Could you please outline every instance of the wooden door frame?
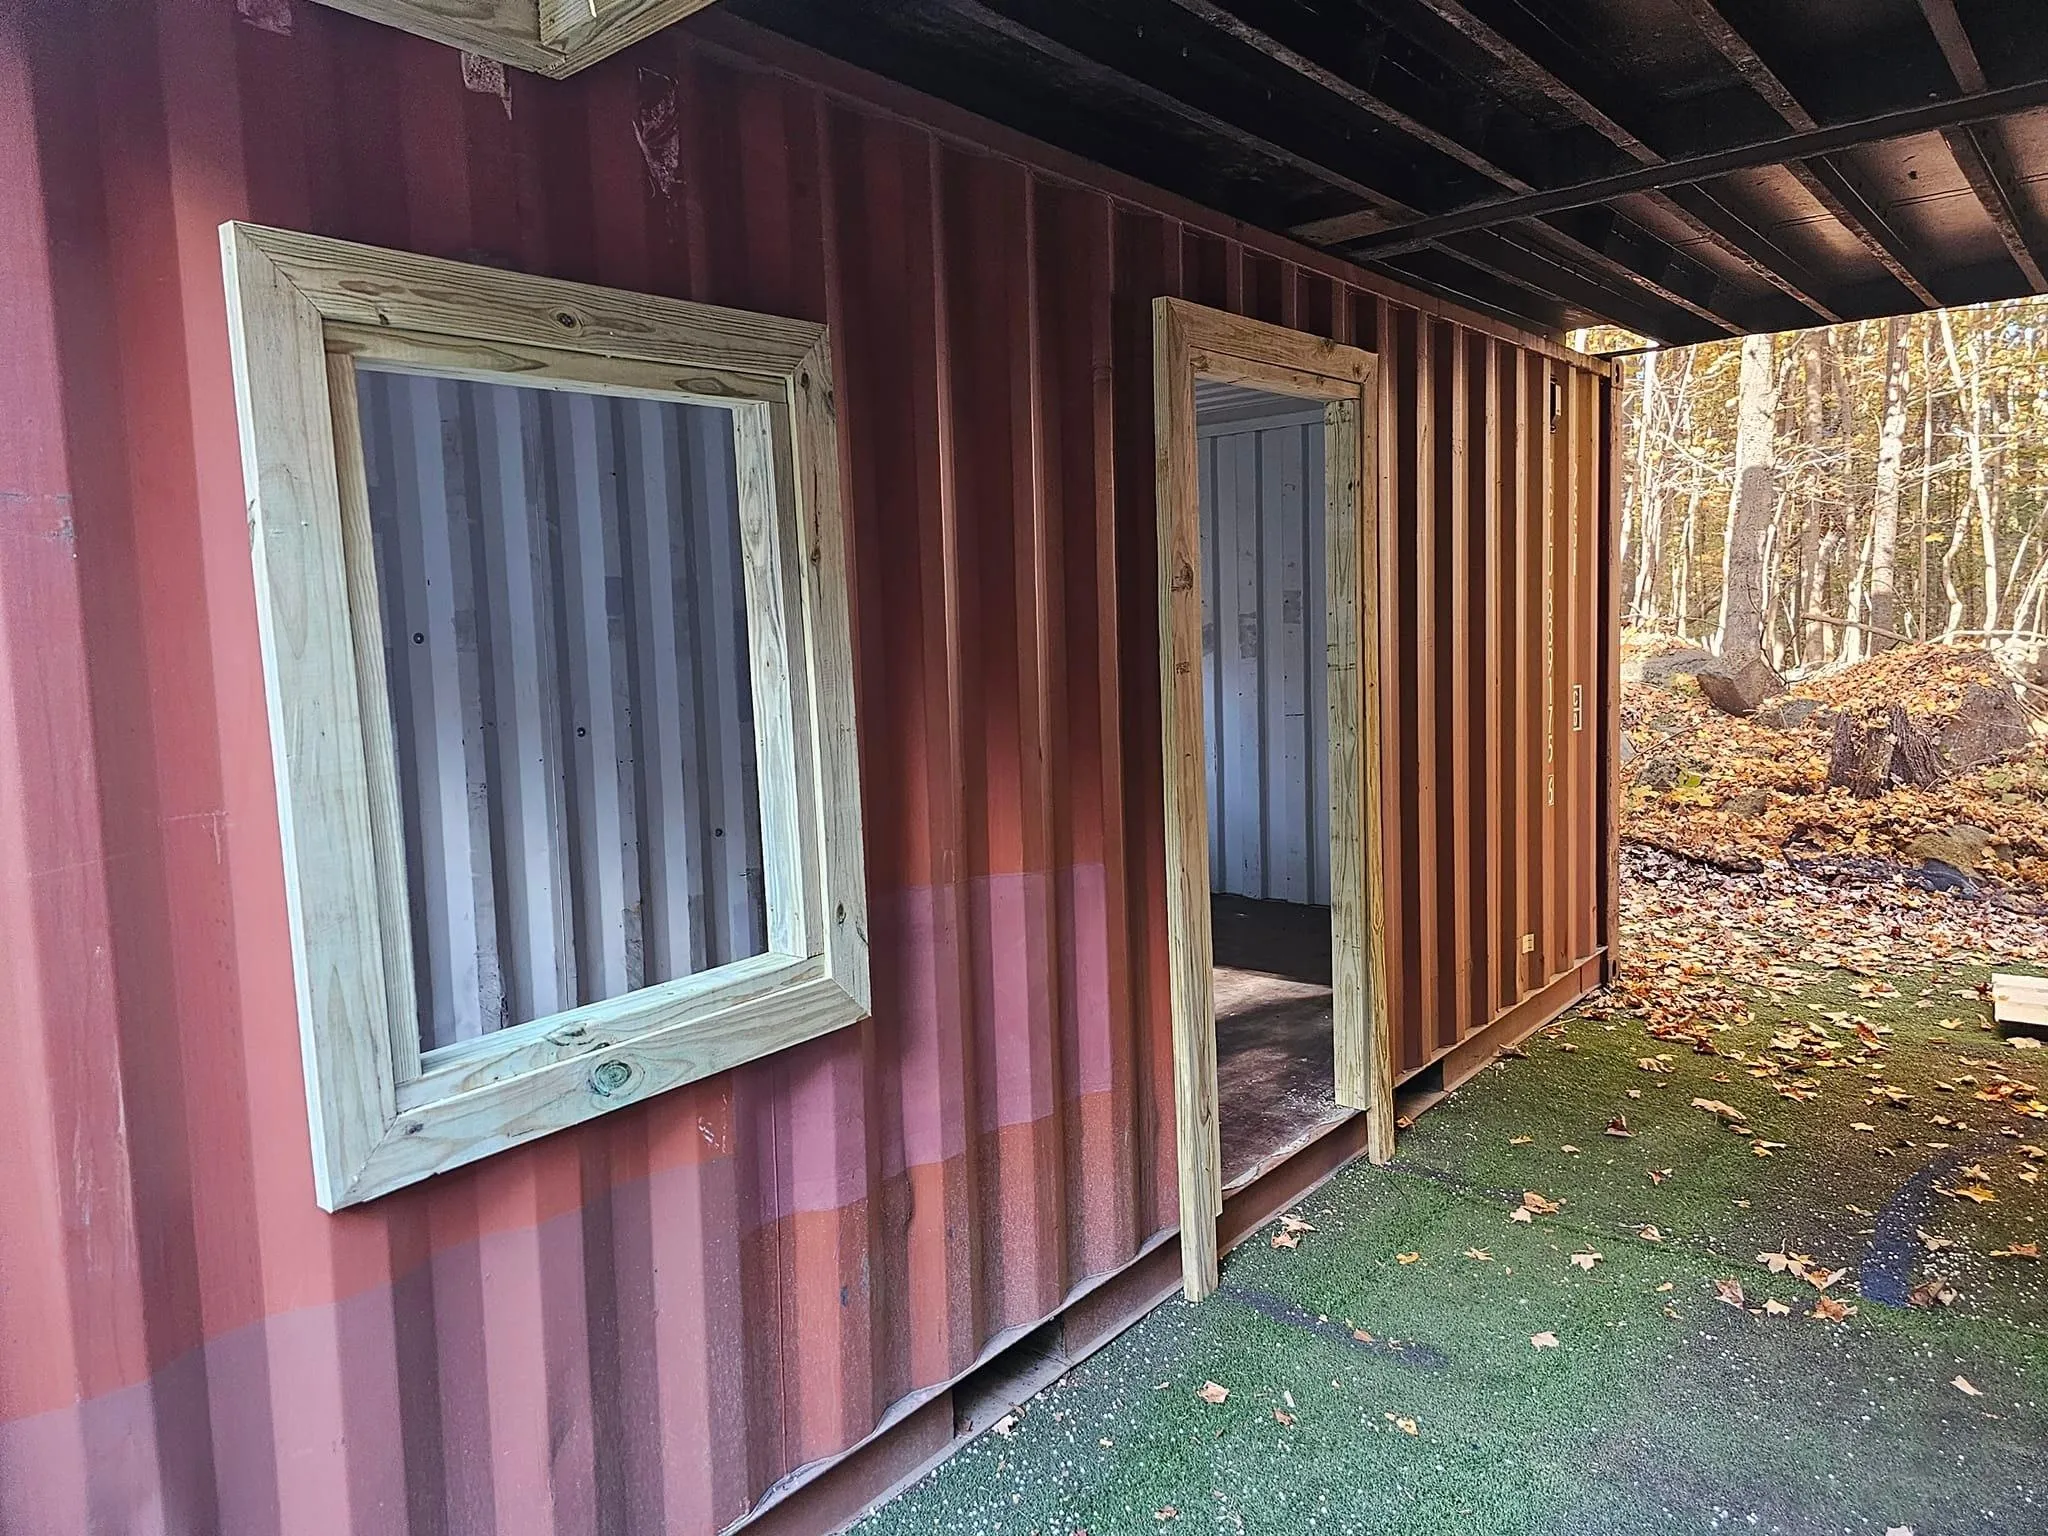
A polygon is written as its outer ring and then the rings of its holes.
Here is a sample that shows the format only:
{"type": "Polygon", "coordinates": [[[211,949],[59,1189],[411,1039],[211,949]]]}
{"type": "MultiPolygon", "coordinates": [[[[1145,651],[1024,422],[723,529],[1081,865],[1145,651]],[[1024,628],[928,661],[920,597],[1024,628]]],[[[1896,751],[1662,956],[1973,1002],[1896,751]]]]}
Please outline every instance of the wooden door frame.
{"type": "Polygon", "coordinates": [[[1382,888],[1379,658],[1382,578],[1377,463],[1377,356],[1361,349],[1163,296],[1153,304],[1164,817],[1181,1250],[1185,1294],[1196,1301],[1216,1289],[1222,1189],[1218,1135],[1202,633],[1201,542],[1194,385],[1198,376],[1324,403],[1334,1065],[1337,1103],[1366,1112],[1368,1157],[1383,1164],[1393,1153],[1393,1080],[1385,976],[1382,888]]]}

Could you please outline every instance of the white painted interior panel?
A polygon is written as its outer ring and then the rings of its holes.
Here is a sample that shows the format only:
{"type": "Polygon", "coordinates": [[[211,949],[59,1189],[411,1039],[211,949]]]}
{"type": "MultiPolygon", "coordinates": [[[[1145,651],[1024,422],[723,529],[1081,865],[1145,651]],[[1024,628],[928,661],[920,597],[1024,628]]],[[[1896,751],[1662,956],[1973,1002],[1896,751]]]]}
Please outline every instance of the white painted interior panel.
{"type": "Polygon", "coordinates": [[[1329,901],[1329,807],[1326,681],[1326,572],[1321,411],[1312,405],[1238,388],[1225,395],[1198,396],[1198,441],[1204,565],[1204,635],[1211,889],[1252,898],[1327,905],[1329,901]]]}
{"type": "Polygon", "coordinates": [[[766,940],[759,811],[731,415],[712,407],[364,370],[359,392],[402,806],[423,1049],[432,1049],[765,951],[766,940]]]}

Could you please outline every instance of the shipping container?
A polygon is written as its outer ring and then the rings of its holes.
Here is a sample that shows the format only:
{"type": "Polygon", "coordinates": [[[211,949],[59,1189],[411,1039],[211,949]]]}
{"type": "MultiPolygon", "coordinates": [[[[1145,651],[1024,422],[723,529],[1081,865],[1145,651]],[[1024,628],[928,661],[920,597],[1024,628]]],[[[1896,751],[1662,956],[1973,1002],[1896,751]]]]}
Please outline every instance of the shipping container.
{"type": "MultiPolygon", "coordinates": [[[[0,1078],[10,1168],[0,1193],[0,1528],[10,1533],[718,1532],[758,1513],[820,1529],[950,1442],[971,1415],[966,1388],[1066,1317],[1069,1355],[1177,1284],[1179,1218],[1162,755],[1152,304],[1163,295],[1347,345],[1377,358],[1375,520],[1383,886],[1375,893],[1395,1075],[1418,1091],[1446,1087],[1595,987],[1611,957],[1615,668],[1610,366],[1201,208],[714,13],[658,33],[566,80],[541,80],[316,4],[138,0],[101,7],[14,6],[0,24],[0,901],[11,1066],[0,1078]],[[846,529],[872,1007],[860,1022],[340,1211],[316,1204],[279,812],[218,233],[229,220],[816,323],[831,337],[846,529]]],[[[440,1043],[542,1015],[607,966],[637,985],[760,946],[754,830],[719,846],[699,915],[621,894],[635,925],[578,928],[549,904],[577,846],[621,815],[592,802],[540,821],[479,764],[518,760],[525,739],[464,726],[489,712],[473,647],[537,645],[634,514],[592,510],[545,592],[476,545],[462,610],[428,602],[435,562],[471,557],[421,508],[509,462],[543,478],[582,441],[620,476],[731,475],[685,412],[554,406],[388,374],[362,389],[387,591],[404,736],[434,765],[408,788],[415,874],[471,948],[419,954],[440,1043]],[[537,838],[473,883],[467,849],[507,815],[537,838]]],[[[1303,616],[1245,699],[1303,722],[1257,794],[1286,835],[1217,889],[1302,902],[1329,891],[1313,683],[1325,637],[1303,616]]],[[[754,771],[747,743],[678,737],[668,781],[651,746],[637,795],[697,839],[754,771]]],[[[1205,438],[1209,476],[1258,507],[1260,470],[1321,476],[1319,438],[1297,421],[1205,438]]],[[[604,646],[565,642],[560,709],[609,696],[604,646]]],[[[1302,1153],[1280,1196],[1364,1146],[1357,1116],[1302,1153]]],[[[702,588],[705,647],[731,631],[731,556],[702,588]]],[[[604,705],[602,717],[653,740],[664,721],[604,705]]],[[[1256,1184],[1223,1215],[1226,1242],[1260,1209],[1256,1184]]],[[[1314,493],[1296,534],[1316,590],[1314,493]]]]}

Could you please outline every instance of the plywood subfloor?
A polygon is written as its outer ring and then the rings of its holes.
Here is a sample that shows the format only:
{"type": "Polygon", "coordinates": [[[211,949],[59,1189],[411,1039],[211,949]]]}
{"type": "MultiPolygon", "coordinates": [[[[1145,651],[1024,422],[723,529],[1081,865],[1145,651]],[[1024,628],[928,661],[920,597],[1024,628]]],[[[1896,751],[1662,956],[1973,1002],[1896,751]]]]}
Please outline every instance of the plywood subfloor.
{"type": "Polygon", "coordinates": [[[1218,1108],[1223,1182],[1227,1189],[1241,1182],[1349,1115],[1334,1101],[1329,908],[1217,895],[1212,898],[1218,1062],[1218,1108]]]}

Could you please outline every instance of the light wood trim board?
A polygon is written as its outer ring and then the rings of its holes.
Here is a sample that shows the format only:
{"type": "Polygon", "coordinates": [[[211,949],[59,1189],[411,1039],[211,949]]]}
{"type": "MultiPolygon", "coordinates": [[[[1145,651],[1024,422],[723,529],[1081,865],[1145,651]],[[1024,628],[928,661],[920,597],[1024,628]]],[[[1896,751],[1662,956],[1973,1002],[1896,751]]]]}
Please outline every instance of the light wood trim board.
{"type": "Polygon", "coordinates": [[[272,740],[317,1202],[332,1211],[864,1018],[871,995],[837,420],[826,332],[818,325],[556,282],[231,222],[221,237],[272,740]],[[719,404],[734,414],[771,952],[421,1055],[397,780],[355,390],[356,364],[366,361],[423,372],[719,404]]]}
{"type": "Polygon", "coordinates": [[[1380,594],[1377,358],[1363,350],[1171,298],[1158,298],[1153,309],[1163,787],[1177,1158],[1184,1293],[1198,1301],[1218,1283],[1217,1219],[1221,1203],[1202,660],[1203,605],[1194,387],[1197,374],[1324,403],[1330,730],[1332,918],[1336,1087],[1340,1102],[1368,1113],[1368,1155],[1383,1163],[1393,1149],[1393,1067],[1385,985],[1378,661],[1380,594]]]}

